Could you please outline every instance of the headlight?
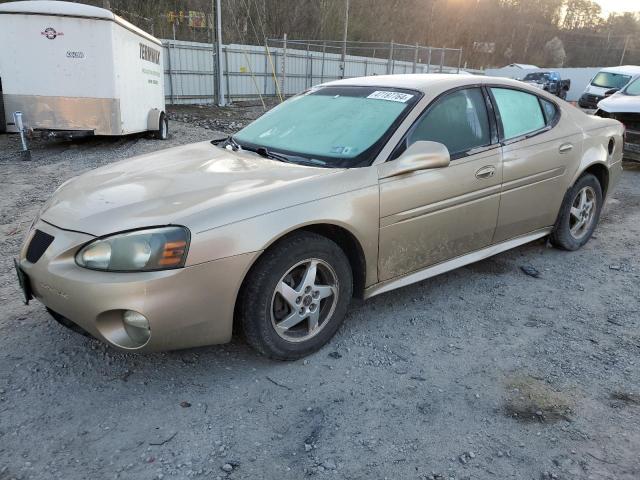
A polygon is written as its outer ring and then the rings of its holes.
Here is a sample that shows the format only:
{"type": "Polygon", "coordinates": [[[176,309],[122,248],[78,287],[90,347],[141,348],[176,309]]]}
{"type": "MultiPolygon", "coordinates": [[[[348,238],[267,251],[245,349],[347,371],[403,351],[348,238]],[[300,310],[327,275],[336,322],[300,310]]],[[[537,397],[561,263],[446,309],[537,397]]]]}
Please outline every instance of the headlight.
{"type": "Polygon", "coordinates": [[[76,255],[76,263],[82,267],[96,270],[126,272],[163,270],[183,267],[186,259],[190,239],[189,231],[183,227],[171,226],[134,231],[118,234],[92,241],[81,249],[76,255]]]}

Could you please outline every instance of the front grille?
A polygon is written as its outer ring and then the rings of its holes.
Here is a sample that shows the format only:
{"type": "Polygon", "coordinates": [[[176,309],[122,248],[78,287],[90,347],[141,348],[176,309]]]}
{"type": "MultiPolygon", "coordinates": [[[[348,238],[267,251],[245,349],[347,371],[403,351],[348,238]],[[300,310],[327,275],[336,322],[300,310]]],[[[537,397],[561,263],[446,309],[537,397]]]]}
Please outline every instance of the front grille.
{"type": "Polygon", "coordinates": [[[596,108],[598,102],[604,98],[604,97],[592,94],[584,94],[580,99],[579,104],[584,107],[589,108],[596,108]]]}
{"type": "Polygon", "coordinates": [[[614,113],[612,117],[624,124],[627,131],[629,133],[633,132],[636,133],[640,132],[640,114],[634,113],[614,113]]]}
{"type": "Polygon", "coordinates": [[[46,233],[39,230],[36,230],[30,243],[27,249],[26,256],[27,260],[32,263],[36,263],[42,256],[53,241],[54,237],[46,233]]]}

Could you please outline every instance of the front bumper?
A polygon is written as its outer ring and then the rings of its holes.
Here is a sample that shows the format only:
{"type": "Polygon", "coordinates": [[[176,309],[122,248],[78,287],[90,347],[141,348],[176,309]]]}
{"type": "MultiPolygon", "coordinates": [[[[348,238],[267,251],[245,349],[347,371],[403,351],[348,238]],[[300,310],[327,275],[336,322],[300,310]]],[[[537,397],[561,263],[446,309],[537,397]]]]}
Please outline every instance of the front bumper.
{"type": "Polygon", "coordinates": [[[628,160],[640,161],[640,131],[631,130],[627,129],[625,134],[624,147],[624,158],[628,160]]]}
{"type": "Polygon", "coordinates": [[[152,351],[180,349],[228,342],[231,338],[235,300],[245,275],[259,252],[243,254],[173,270],[153,272],[119,273],[93,271],[79,267],[75,262],[75,252],[94,237],[86,234],[59,229],[39,220],[27,238],[19,258],[20,268],[28,277],[33,295],[47,307],[78,325],[95,337],[121,350],[152,351]],[[128,341],[122,318],[124,310],[133,310],[142,314],[149,320],[151,333],[148,341],[140,346],[128,341]],[[26,258],[27,247],[36,229],[51,235],[54,239],[42,256],[34,264],[26,258]]]}

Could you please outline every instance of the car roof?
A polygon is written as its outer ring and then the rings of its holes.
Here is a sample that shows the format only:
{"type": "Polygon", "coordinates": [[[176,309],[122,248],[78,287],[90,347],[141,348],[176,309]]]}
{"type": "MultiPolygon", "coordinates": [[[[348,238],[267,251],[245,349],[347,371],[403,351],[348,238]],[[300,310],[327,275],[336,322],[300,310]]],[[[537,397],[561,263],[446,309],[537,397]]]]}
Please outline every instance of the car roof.
{"type": "Polygon", "coordinates": [[[623,66],[609,67],[601,69],[600,72],[616,73],[634,75],[640,74],[640,66],[630,65],[625,65],[623,66]]]}
{"type": "Polygon", "coordinates": [[[439,90],[453,88],[460,86],[484,84],[496,84],[521,88],[526,85],[522,82],[501,77],[472,76],[452,74],[399,74],[397,75],[380,75],[345,79],[333,81],[322,84],[322,86],[366,86],[386,88],[400,88],[405,89],[418,90],[424,93],[429,93],[435,89],[439,90]]]}

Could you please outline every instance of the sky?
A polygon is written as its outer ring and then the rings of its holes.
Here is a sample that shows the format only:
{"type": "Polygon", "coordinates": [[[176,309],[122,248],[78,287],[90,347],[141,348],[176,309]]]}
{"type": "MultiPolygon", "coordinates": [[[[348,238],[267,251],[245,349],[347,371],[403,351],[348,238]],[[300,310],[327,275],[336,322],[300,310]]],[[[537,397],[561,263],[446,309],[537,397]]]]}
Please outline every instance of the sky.
{"type": "Polygon", "coordinates": [[[640,0],[595,0],[601,6],[603,11],[603,15],[606,16],[610,13],[615,12],[619,13],[620,12],[630,11],[635,12],[640,11],[640,0]]]}

